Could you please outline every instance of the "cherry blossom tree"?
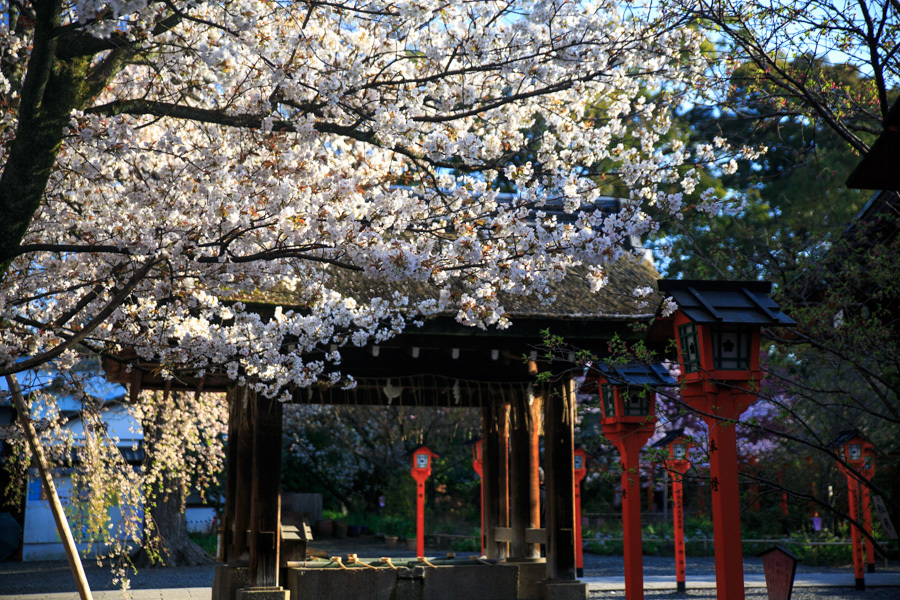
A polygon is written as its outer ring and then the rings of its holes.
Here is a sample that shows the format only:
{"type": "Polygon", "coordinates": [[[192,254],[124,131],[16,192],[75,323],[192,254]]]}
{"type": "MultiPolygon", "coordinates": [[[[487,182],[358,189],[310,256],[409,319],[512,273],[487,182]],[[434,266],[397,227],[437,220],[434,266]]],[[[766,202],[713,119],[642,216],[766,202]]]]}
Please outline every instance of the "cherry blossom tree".
{"type": "MultiPolygon", "coordinates": [[[[677,166],[714,159],[713,146],[693,152],[660,140],[669,125],[668,107],[702,78],[704,63],[694,31],[623,14],[614,3],[528,2],[426,3],[135,3],[12,2],[18,14],[3,42],[3,128],[0,191],[3,279],[0,375],[64,357],[79,343],[105,353],[129,347],[171,372],[176,368],[224,370],[234,380],[248,378],[270,395],[288,387],[342,381],[330,344],[362,344],[398,333],[407,322],[450,309],[466,325],[508,325],[497,293],[536,293],[550,302],[552,285],[576,265],[588,262],[597,286],[603,283],[603,265],[623,255],[625,236],[647,234],[683,210],[696,190],[697,172],[680,175],[677,166]],[[438,291],[433,297],[411,299],[400,294],[364,302],[343,295],[333,281],[342,269],[376,279],[430,281],[438,291]],[[537,171],[528,164],[504,171],[518,193],[502,200],[491,185],[513,151],[526,143],[522,131],[539,116],[544,124],[537,171]],[[620,214],[606,215],[591,209],[600,192],[586,170],[602,159],[632,192],[620,214]],[[235,300],[253,299],[261,291],[282,293],[285,303],[310,309],[279,311],[267,322],[235,300]],[[651,103],[638,91],[649,87],[666,91],[651,103]]],[[[690,201],[702,209],[719,210],[722,204],[708,193],[690,201]]]]}
{"type": "MultiPolygon", "coordinates": [[[[293,388],[314,385],[353,386],[352,373],[340,373],[341,347],[382,341],[436,313],[452,313],[463,325],[507,327],[501,294],[533,294],[551,303],[553,284],[585,264],[594,289],[606,284],[605,266],[627,254],[625,239],[650,234],[688,210],[717,214],[729,205],[698,185],[703,165],[718,162],[732,169],[724,139],[689,148],[668,136],[671,109],[706,84],[707,65],[698,32],[633,4],[626,10],[610,0],[437,2],[339,0],[332,2],[133,0],[10,0],[0,44],[0,375],[9,376],[51,362],[63,372],[77,360],[76,349],[120,357],[127,351],[158,364],[166,377],[215,371],[283,400],[293,388]],[[413,297],[400,291],[366,300],[346,294],[339,282],[347,273],[379,282],[427,282],[434,294],[413,297]],[[598,165],[629,194],[616,215],[602,212],[598,165]],[[252,310],[251,301],[261,298],[282,305],[269,320],[252,310]],[[510,166],[511,156],[534,155],[534,161],[510,166]]],[[[167,453],[159,461],[181,460],[188,454],[167,453]]]]}

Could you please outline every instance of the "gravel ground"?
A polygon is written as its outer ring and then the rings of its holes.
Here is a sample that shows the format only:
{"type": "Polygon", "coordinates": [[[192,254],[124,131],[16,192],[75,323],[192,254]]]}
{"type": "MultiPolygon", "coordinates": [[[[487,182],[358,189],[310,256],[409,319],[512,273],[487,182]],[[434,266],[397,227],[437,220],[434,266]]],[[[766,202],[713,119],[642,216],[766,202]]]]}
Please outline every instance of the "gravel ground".
{"type": "MultiPolygon", "coordinates": [[[[620,556],[602,556],[584,553],[584,566],[585,576],[596,577],[621,576],[624,570],[624,558],[620,556]]],[[[674,559],[671,557],[643,556],[643,570],[645,576],[674,576],[674,559]]],[[[689,579],[692,574],[715,574],[714,557],[686,557],[686,574],[689,579]]],[[[840,572],[853,573],[852,565],[831,567],[812,565],[805,565],[801,562],[797,567],[797,573],[831,573],[840,572]]],[[[744,573],[764,573],[762,559],[754,556],[744,556],[744,573]]],[[[891,562],[886,569],[880,561],[876,566],[878,571],[900,572],[900,562],[891,562]]],[[[896,598],[900,599],[900,590],[896,598]]]]}
{"type": "MultiPolygon", "coordinates": [[[[897,600],[900,596],[900,589],[887,587],[881,588],[870,587],[864,591],[841,587],[843,588],[795,588],[791,596],[791,600],[897,600]]],[[[716,599],[715,590],[698,590],[685,593],[658,591],[645,591],[644,597],[648,599],[699,600],[704,599],[716,599]]],[[[590,600],[624,599],[624,592],[595,592],[590,594],[590,600]]],[[[745,591],[745,599],[750,600],[769,600],[766,591],[761,588],[752,588],[745,591]]]]}
{"type": "MultiPolygon", "coordinates": [[[[66,561],[36,561],[34,562],[0,562],[0,599],[16,594],[45,594],[75,591],[72,574],[66,561]]],[[[136,589],[164,589],[198,587],[211,587],[214,573],[214,565],[197,567],[141,569],[138,574],[131,576],[131,588],[136,589]]],[[[112,576],[109,568],[98,566],[92,562],[85,562],[84,567],[91,591],[116,590],[120,587],[112,581],[112,576]]]]}
{"type": "MultiPolygon", "coordinates": [[[[74,589],[71,573],[65,561],[45,562],[0,562],[0,598],[15,594],[26,594],[68,592],[74,589]]],[[[132,589],[167,589],[211,586],[215,565],[179,568],[146,568],[131,576],[132,589]]],[[[900,589],[870,587],[863,592],[850,588],[796,588],[792,596],[792,600],[835,599],[900,600],[900,589]]],[[[312,544],[331,555],[345,555],[354,551],[362,557],[392,556],[397,557],[413,557],[415,553],[405,549],[387,550],[382,542],[355,540],[316,542],[312,544]]],[[[601,556],[585,553],[585,577],[622,576],[624,559],[620,556],[601,556]]],[[[115,589],[109,569],[88,561],[84,564],[91,588],[96,591],[115,589]]],[[[644,556],[644,573],[648,576],[675,576],[672,557],[644,556]]],[[[645,591],[646,598],[698,599],[715,598],[714,590],[691,590],[685,594],[662,591],[645,591]]],[[[691,575],[714,574],[713,557],[688,557],[686,568],[689,583],[691,575]]],[[[853,572],[849,567],[831,568],[805,565],[798,565],[798,572],[853,572]]],[[[761,558],[745,557],[744,568],[746,573],[763,573],[761,558]]],[[[624,592],[595,592],[590,595],[591,600],[624,598],[624,592]]],[[[764,589],[749,589],[746,596],[750,600],[767,599],[764,589]]],[[[900,572],[900,563],[894,562],[885,569],[880,562],[877,569],[900,572]]],[[[435,551],[433,555],[441,555],[444,551],[435,551]]],[[[457,553],[462,557],[468,553],[457,553]]]]}

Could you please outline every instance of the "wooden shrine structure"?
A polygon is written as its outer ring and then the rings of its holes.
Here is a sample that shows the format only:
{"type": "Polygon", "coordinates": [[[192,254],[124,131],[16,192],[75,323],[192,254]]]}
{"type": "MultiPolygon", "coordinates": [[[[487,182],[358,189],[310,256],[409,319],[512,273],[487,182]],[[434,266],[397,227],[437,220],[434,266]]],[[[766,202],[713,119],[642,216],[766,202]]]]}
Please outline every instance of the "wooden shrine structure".
{"type": "MultiPolygon", "coordinates": [[[[513,325],[506,330],[481,330],[457,324],[451,315],[439,316],[376,346],[341,348],[341,369],[359,382],[354,390],[310,388],[291,391],[293,402],[340,405],[445,406],[478,408],[482,412],[485,554],[489,563],[526,566],[535,585],[522,585],[521,568],[517,585],[492,591],[490,581],[478,590],[480,600],[536,600],[540,598],[586,598],[586,587],[576,580],[573,454],[576,393],[571,362],[545,363],[535,351],[546,329],[576,347],[588,349],[603,357],[614,334],[626,340],[641,337],[629,325],[653,318],[657,302],[653,299],[644,307],[631,293],[637,287],[654,287],[658,274],[649,262],[625,258],[608,268],[610,284],[594,295],[583,277],[573,274],[555,288],[557,302],[545,307],[529,296],[503,299],[513,325]],[[541,420],[544,437],[545,527],[541,527],[538,469],[541,420]],[[533,384],[537,371],[550,370],[559,376],[540,388],[533,384]],[[546,544],[546,561],[540,557],[540,543],[546,544]]],[[[282,432],[282,404],[227,381],[213,372],[200,379],[187,372],[165,381],[158,373],[158,365],[143,363],[134,356],[105,360],[104,369],[111,380],[128,385],[133,399],[141,389],[227,393],[229,408],[223,566],[218,567],[212,600],[254,597],[305,600],[309,597],[294,589],[299,576],[281,560],[280,489],[282,432]],[[231,572],[246,566],[246,579],[231,572]]],[[[432,290],[392,287],[350,273],[342,283],[344,293],[363,302],[374,297],[389,297],[394,289],[420,298],[432,290]]],[[[266,319],[274,314],[276,306],[291,307],[289,296],[275,295],[242,300],[266,319]]],[[[445,583],[441,593],[415,592],[418,599],[459,597],[460,589],[445,583]]],[[[359,597],[381,599],[371,583],[359,597]]],[[[385,569],[361,569],[375,579],[385,569]]],[[[356,570],[346,569],[336,574],[350,579],[356,570]]],[[[384,599],[400,600],[395,591],[384,599]]],[[[339,592],[348,598],[346,585],[339,592]]]]}

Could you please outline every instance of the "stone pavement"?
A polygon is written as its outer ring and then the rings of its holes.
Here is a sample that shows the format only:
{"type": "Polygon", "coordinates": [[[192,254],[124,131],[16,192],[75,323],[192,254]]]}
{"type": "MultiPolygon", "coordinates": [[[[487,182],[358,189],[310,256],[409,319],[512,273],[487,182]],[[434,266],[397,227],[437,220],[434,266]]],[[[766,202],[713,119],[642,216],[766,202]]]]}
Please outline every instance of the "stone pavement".
{"type": "MultiPolygon", "coordinates": [[[[795,578],[794,588],[855,587],[854,573],[838,573],[798,573],[795,578]]],[[[580,579],[588,584],[589,591],[616,591],[625,589],[624,577],[584,577],[580,579]]],[[[875,587],[900,587],[900,573],[895,572],[866,573],[865,580],[866,588],[875,587]]],[[[675,586],[675,576],[644,576],[644,590],[673,590],[675,586]]],[[[686,585],[688,589],[716,589],[715,576],[711,574],[686,576],[686,585]]],[[[765,588],[765,574],[753,573],[745,573],[744,588],[765,588]]]]}
{"type": "MultiPolygon", "coordinates": [[[[214,565],[169,569],[143,569],[131,578],[133,589],[124,594],[112,584],[109,569],[86,561],[85,568],[95,600],[210,600],[214,565]]],[[[794,597],[798,600],[853,599],[876,600],[900,600],[900,564],[893,560],[889,565],[879,562],[877,573],[866,573],[866,591],[855,591],[852,568],[848,566],[833,568],[798,564],[794,597]]],[[[0,600],[79,600],[66,561],[24,563],[0,562],[0,600]]],[[[643,556],[645,589],[648,597],[690,599],[715,598],[714,558],[710,557],[687,557],[687,579],[688,595],[675,593],[674,562],[672,557],[643,556]]],[[[621,598],[624,588],[622,556],[600,556],[586,553],[583,581],[587,582],[592,600],[621,598]]],[[[331,555],[344,555],[357,552],[362,556],[382,556],[411,557],[415,554],[405,549],[387,550],[381,541],[356,539],[318,541],[313,544],[331,555]]],[[[765,598],[764,579],[761,558],[744,556],[745,584],[748,590],[748,599],[765,598]]],[[[432,556],[442,556],[446,551],[435,551],[432,556]]]]}
{"type": "MultiPolygon", "coordinates": [[[[134,600],[210,600],[211,594],[211,587],[199,588],[172,588],[152,589],[130,590],[126,592],[119,590],[92,591],[92,597],[96,600],[121,600],[125,599],[134,600]]],[[[79,600],[78,592],[58,592],[56,593],[18,594],[8,595],[0,595],[3,600],[79,600]]]]}

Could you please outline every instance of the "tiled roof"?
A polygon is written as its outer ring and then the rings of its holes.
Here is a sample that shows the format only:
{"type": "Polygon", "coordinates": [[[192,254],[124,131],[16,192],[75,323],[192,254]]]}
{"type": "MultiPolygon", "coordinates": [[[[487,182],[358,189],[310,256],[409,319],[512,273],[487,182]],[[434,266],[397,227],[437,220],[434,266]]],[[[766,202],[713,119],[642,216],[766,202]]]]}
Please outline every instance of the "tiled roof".
{"type": "Polygon", "coordinates": [[[758,281],[746,282],[683,280],[660,280],[657,285],[661,293],[671,295],[677,303],[679,310],[694,322],[704,324],[735,324],[769,326],[777,325],[784,326],[795,325],[795,321],[783,313],[770,295],[771,283],[758,281]]]}

